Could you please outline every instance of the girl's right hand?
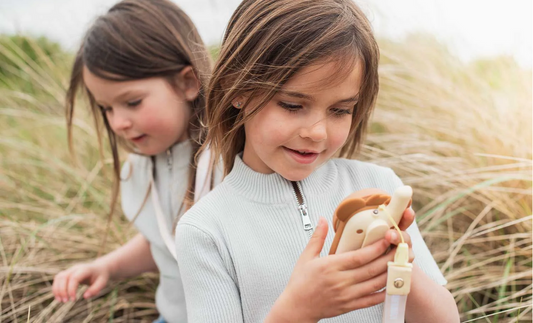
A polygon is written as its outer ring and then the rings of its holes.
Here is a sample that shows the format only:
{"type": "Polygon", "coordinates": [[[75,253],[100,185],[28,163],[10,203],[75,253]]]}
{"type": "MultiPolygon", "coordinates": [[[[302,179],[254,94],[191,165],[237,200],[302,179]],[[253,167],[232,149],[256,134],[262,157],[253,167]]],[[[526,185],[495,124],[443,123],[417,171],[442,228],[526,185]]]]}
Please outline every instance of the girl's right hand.
{"type": "Polygon", "coordinates": [[[76,297],[76,292],[79,284],[87,284],[89,287],[82,296],[87,299],[96,295],[106,286],[110,278],[110,271],[106,265],[97,260],[90,263],[75,265],[68,269],[60,272],[54,278],[52,289],[55,299],[59,302],[63,302],[74,301],[76,297]]]}
{"type": "Polygon", "coordinates": [[[383,255],[390,245],[384,238],[373,244],[358,250],[320,258],[319,254],[323,247],[328,230],[328,226],[325,218],[320,218],[314,233],[295,266],[287,287],[276,302],[269,316],[273,321],[300,322],[317,322],[321,319],[340,315],[354,310],[369,307],[384,302],[385,296],[384,291],[376,292],[385,287],[387,276],[387,262],[393,260],[393,253],[383,255]]]}

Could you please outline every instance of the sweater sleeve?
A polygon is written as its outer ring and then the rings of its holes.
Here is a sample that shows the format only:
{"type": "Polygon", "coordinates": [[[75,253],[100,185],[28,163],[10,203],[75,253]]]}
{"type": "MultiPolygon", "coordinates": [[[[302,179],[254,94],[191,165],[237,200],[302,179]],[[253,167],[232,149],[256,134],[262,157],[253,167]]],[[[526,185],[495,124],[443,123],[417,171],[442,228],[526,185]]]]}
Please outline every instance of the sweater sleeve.
{"type": "MultiPolygon", "coordinates": [[[[409,234],[411,238],[413,251],[415,255],[414,263],[429,277],[439,285],[446,285],[447,281],[444,277],[425,242],[421,234],[415,219],[411,226],[406,230],[409,234]]],[[[391,169],[394,185],[396,188],[404,185],[400,178],[391,169]]]]}
{"type": "Polygon", "coordinates": [[[236,323],[243,322],[243,317],[239,291],[235,282],[231,275],[227,265],[229,256],[221,254],[214,238],[208,233],[190,224],[179,223],[176,232],[176,239],[177,257],[179,261],[179,266],[184,288],[187,310],[188,322],[203,323],[219,322],[236,323]]]}

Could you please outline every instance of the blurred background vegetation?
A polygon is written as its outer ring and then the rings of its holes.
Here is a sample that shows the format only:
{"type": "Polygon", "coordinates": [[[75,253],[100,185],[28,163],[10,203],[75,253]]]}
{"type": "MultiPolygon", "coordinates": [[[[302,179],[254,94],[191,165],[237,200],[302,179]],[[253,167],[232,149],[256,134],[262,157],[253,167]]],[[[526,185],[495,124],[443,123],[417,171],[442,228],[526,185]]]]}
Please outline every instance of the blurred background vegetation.
{"type": "MultiPolygon", "coordinates": [[[[415,34],[398,43],[381,38],[381,90],[365,148],[357,158],[392,167],[406,183],[414,187],[417,220],[426,241],[446,278],[459,308],[463,322],[532,322],[532,284],[531,190],[532,172],[532,69],[519,67],[510,57],[498,57],[463,63],[430,35],[415,34]]],[[[67,146],[64,110],[64,98],[73,56],[45,38],[28,38],[20,36],[0,36],[0,322],[150,322],[158,316],[153,300],[158,275],[150,274],[109,285],[100,296],[90,301],[80,300],[66,304],[57,303],[51,292],[53,275],[75,263],[90,260],[97,256],[104,235],[111,189],[110,154],[100,157],[96,135],[88,109],[78,109],[75,121],[76,162],[70,157],[67,146]]],[[[115,249],[135,234],[135,230],[120,213],[113,219],[105,252],[115,249]]]]}

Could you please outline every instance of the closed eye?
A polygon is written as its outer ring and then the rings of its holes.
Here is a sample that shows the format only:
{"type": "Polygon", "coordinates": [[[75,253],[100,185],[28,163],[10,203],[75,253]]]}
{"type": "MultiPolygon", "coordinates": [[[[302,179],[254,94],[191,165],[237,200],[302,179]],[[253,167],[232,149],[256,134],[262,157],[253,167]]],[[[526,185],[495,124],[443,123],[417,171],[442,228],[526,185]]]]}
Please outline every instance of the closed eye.
{"type": "Polygon", "coordinates": [[[290,112],[296,112],[301,109],[302,109],[302,105],[293,104],[281,101],[279,101],[278,104],[281,107],[289,111],[290,112]]]}
{"type": "Polygon", "coordinates": [[[127,102],[127,106],[130,107],[135,107],[139,105],[142,101],[142,99],[138,99],[138,100],[127,102]]]}
{"type": "Polygon", "coordinates": [[[352,113],[352,109],[334,108],[330,110],[332,115],[336,117],[342,117],[346,115],[351,115],[352,113]]]}

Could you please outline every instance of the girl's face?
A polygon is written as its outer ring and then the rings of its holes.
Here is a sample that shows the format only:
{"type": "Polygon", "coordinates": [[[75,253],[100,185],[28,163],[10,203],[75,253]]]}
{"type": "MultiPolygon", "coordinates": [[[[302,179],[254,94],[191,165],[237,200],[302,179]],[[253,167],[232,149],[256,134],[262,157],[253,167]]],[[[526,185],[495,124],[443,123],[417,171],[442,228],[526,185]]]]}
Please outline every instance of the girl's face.
{"type": "Polygon", "coordinates": [[[138,153],[146,155],[155,155],[165,151],[174,144],[188,138],[187,130],[191,112],[191,108],[188,102],[194,100],[198,94],[198,83],[186,81],[189,72],[194,76],[193,70],[188,67],[179,73],[176,80],[179,90],[172,87],[166,79],[160,77],[128,81],[113,81],[104,79],[97,76],[84,67],[83,74],[84,83],[94,98],[99,107],[104,111],[113,132],[133,144],[137,149],[138,153]],[[189,88],[197,86],[196,90],[189,88]]]}
{"type": "MultiPolygon", "coordinates": [[[[318,167],[327,161],[346,141],[351,127],[353,110],[358,98],[359,89],[362,81],[362,65],[359,61],[343,80],[332,85],[325,85],[325,80],[331,79],[339,70],[335,62],[329,62],[306,67],[292,77],[264,108],[244,124],[246,139],[243,155],[243,162],[256,171],[265,174],[276,172],[287,179],[293,181],[298,181],[307,177],[318,167]]],[[[253,108],[256,103],[252,97],[250,104],[253,108]]]]}

